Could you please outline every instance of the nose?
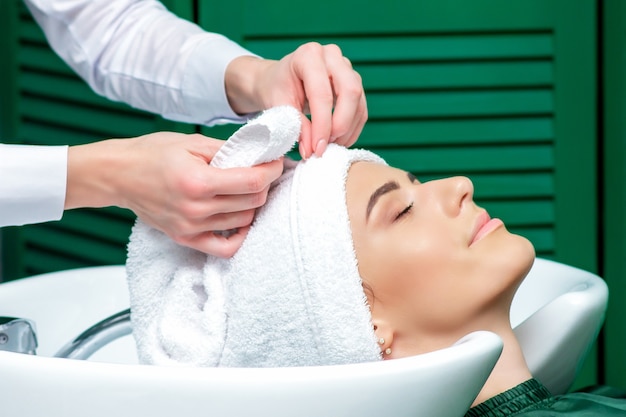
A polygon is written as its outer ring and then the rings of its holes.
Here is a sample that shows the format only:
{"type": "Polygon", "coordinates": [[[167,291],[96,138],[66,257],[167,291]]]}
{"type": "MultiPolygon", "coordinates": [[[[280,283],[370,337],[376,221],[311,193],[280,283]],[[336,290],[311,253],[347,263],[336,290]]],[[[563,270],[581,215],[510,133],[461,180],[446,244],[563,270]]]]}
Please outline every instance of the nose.
{"type": "Polygon", "coordinates": [[[437,192],[442,209],[450,216],[455,216],[460,213],[464,205],[473,201],[474,186],[471,180],[466,177],[459,176],[443,179],[438,181],[437,192]]]}

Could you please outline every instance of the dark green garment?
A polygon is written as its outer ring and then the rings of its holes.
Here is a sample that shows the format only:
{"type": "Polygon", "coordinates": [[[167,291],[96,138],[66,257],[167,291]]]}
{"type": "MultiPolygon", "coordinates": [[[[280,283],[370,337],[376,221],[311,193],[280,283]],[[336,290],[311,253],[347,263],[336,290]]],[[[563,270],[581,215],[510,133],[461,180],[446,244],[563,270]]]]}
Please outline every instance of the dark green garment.
{"type": "Polygon", "coordinates": [[[619,416],[626,417],[626,398],[613,398],[623,395],[623,392],[602,388],[598,388],[584,392],[575,392],[562,395],[554,396],[537,380],[531,379],[511,389],[472,408],[466,413],[465,417],[502,417],[506,416],[529,417],[566,416],[592,417],[599,416],[608,417],[619,416]]]}

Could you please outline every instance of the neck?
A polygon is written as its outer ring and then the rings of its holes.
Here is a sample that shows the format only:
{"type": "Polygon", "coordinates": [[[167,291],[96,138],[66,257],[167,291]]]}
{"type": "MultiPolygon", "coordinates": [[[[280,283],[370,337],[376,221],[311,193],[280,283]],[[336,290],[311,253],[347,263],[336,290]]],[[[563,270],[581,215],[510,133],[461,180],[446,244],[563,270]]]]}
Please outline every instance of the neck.
{"type": "Polygon", "coordinates": [[[532,377],[525,360],[519,343],[512,329],[510,327],[495,332],[503,339],[503,351],[488,379],[472,405],[477,405],[493,397],[526,381],[532,377]]]}

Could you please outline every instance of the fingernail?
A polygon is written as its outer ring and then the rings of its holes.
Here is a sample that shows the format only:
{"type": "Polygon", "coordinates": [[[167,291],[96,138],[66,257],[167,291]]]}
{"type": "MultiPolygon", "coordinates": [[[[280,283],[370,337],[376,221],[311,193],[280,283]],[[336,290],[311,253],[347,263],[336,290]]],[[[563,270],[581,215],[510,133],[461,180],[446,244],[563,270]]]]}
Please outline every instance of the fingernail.
{"type": "Polygon", "coordinates": [[[322,139],[318,141],[318,142],[315,149],[315,153],[317,156],[321,156],[324,152],[326,150],[327,144],[326,140],[322,139]]]}
{"type": "Polygon", "coordinates": [[[299,145],[299,152],[302,158],[304,159],[308,158],[306,156],[304,147],[302,142],[300,142],[299,145]]]}

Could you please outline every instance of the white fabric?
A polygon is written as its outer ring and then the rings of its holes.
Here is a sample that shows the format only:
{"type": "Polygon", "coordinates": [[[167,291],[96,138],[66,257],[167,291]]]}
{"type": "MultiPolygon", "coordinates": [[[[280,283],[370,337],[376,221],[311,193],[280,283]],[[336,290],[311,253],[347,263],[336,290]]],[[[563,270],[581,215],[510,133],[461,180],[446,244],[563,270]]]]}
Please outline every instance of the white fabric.
{"type": "Polygon", "coordinates": [[[289,106],[279,106],[265,111],[262,115],[251,121],[234,133],[215,155],[211,161],[211,165],[220,168],[249,167],[274,160],[286,154],[297,141],[300,133],[301,125],[300,114],[298,110],[289,106]]]}
{"type": "Polygon", "coordinates": [[[228,104],[223,83],[226,66],[236,57],[253,54],[220,34],[206,32],[196,25],[169,12],[159,1],[150,0],[24,0],[27,6],[45,34],[49,43],[55,51],[71,67],[98,93],[112,100],[125,102],[134,107],[156,113],[173,120],[211,125],[226,122],[242,122],[246,119],[234,113],[228,104]]]}
{"type": "MultiPolygon", "coordinates": [[[[234,57],[253,54],[219,34],[205,32],[199,27],[168,12],[160,2],[148,0],[25,0],[26,4],[45,34],[51,46],[96,92],[116,101],[122,101],[138,108],[160,114],[169,119],[209,125],[228,122],[243,122],[249,117],[236,115],[229,106],[224,88],[224,74],[226,67],[234,57]]],[[[67,150],[25,146],[21,148],[4,148],[0,163],[0,226],[27,224],[61,219],[66,191],[67,150]]]]}
{"type": "MultiPolygon", "coordinates": [[[[291,165],[270,190],[266,204],[260,209],[240,250],[230,259],[219,259],[177,245],[162,233],[137,222],[130,237],[127,265],[133,329],[140,361],[151,364],[238,367],[300,366],[348,363],[380,360],[380,350],[376,342],[353,248],[345,198],[345,180],[350,164],[357,160],[383,161],[372,153],[361,150],[350,150],[331,143],[322,157],[291,165]]],[[[270,109],[250,124],[266,125],[267,129],[243,127],[241,136],[235,133],[232,144],[238,151],[228,154],[236,158],[250,154],[253,161],[263,148],[249,144],[258,140],[262,143],[274,142],[266,136],[282,136],[292,146],[300,132],[291,128],[296,123],[299,128],[299,114],[295,110],[275,118],[271,112],[279,109],[270,109]]],[[[280,153],[263,159],[275,159],[280,153]]]]}
{"type": "Polygon", "coordinates": [[[12,225],[20,225],[61,219],[63,213],[67,177],[67,146],[33,146],[0,144],[0,227],[12,225]]]}

